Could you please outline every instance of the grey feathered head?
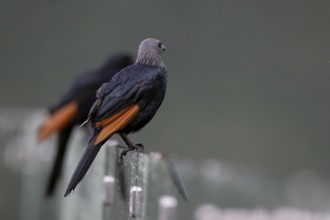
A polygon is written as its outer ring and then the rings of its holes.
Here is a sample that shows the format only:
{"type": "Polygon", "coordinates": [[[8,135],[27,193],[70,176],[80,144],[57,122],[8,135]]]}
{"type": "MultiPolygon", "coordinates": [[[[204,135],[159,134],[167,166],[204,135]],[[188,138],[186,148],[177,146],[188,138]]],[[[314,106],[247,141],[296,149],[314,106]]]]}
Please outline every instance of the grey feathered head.
{"type": "Polygon", "coordinates": [[[137,63],[148,65],[164,67],[164,65],[161,59],[161,53],[166,50],[166,47],[157,39],[149,38],[144,40],[140,43],[137,57],[136,62],[137,63]]]}

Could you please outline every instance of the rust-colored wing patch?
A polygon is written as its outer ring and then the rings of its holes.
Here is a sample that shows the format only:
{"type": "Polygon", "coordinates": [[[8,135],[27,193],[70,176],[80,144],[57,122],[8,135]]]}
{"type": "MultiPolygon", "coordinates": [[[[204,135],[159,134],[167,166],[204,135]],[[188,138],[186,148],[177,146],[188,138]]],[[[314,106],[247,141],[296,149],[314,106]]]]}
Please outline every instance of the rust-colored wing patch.
{"type": "MultiPolygon", "coordinates": [[[[120,111],[120,112],[110,116],[110,117],[104,119],[104,120],[96,122],[95,125],[97,127],[104,127],[117,120],[124,115],[129,111],[130,111],[133,106],[134,106],[136,105],[132,105],[128,107],[127,107],[124,109],[120,111]]],[[[138,108],[137,104],[136,107],[138,108]]]]}
{"type": "Polygon", "coordinates": [[[95,140],[94,141],[94,145],[96,145],[106,139],[113,135],[116,132],[122,129],[135,118],[139,110],[137,103],[126,108],[120,112],[94,124],[98,127],[102,126],[103,128],[97,136],[95,140]]]}
{"type": "Polygon", "coordinates": [[[38,141],[42,141],[46,139],[56,132],[61,130],[62,129],[71,122],[78,113],[78,104],[76,101],[72,101],[64,106],[48,117],[48,118],[43,124],[39,130],[38,135],[38,141]]]}

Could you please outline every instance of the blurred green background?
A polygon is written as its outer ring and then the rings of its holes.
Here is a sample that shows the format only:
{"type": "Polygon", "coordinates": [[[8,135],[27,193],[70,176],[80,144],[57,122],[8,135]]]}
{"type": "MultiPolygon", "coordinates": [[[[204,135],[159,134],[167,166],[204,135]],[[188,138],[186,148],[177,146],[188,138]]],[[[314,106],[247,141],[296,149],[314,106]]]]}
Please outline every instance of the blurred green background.
{"type": "Polygon", "coordinates": [[[108,55],[118,51],[128,51],[135,54],[140,40],[149,37],[159,38],[169,49],[163,56],[169,75],[168,92],[162,107],[152,122],[132,138],[137,142],[143,142],[147,149],[173,153],[198,160],[208,158],[221,159],[237,165],[265,171],[273,175],[284,176],[301,169],[314,169],[327,177],[330,166],[329,158],[330,154],[330,98],[330,56],[329,1],[285,0],[269,1],[257,0],[187,1],[115,1],[97,0],[93,1],[77,0],[68,1],[14,0],[2,0],[0,4],[0,73],[0,105],[7,106],[45,108],[56,101],[74,76],[86,70],[95,68],[105,60],[108,55]]]}

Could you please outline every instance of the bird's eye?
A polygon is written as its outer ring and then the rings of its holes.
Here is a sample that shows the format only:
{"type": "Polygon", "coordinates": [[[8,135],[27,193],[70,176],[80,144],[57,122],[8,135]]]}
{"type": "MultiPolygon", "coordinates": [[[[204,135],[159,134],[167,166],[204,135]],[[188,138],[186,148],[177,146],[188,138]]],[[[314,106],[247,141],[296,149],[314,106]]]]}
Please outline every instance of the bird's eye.
{"type": "Polygon", "coordinates": [[[158,44],[159,49],[160,48],[162,47],[162,43],[160,41],[158,44]]]}

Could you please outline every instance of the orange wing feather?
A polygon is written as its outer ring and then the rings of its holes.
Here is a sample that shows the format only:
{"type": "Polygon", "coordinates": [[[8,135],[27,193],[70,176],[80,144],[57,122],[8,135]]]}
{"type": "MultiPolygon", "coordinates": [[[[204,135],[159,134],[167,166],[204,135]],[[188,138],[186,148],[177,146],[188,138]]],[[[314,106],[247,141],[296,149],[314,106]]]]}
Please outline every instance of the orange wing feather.
{"type": "Polygon", "coordinates": [[[109,124],[113,122],[126,113],[127,113],[127,111],[133,106],[129,106],[118,113],[111,116],[101,121],[96,122],[95,125],[97,127],[104,127],[109,124]]]}
{"type": "Polygon", "coordinates": [[[60,131],[62,129],[66,126],[75,118],[78,113],[78,104],[76,101],[72,101],[58,110],[53,114],[48,117],[48,118],[43,124],[40,129],[38,133],[38,141],[42,141],[46,139],[56,132],[60,131]]]}
{"type": "Polygon", "coordinates": [[[97,128],[98,127],[102,126],[103,128],[97,136],[93,144],[96,145],[104,140],[108,138],[118,131],[122,129],[135,118],[139,110],[137,103],[126,108],[120,112],[108,118],[96,123],[97,128]]]}

